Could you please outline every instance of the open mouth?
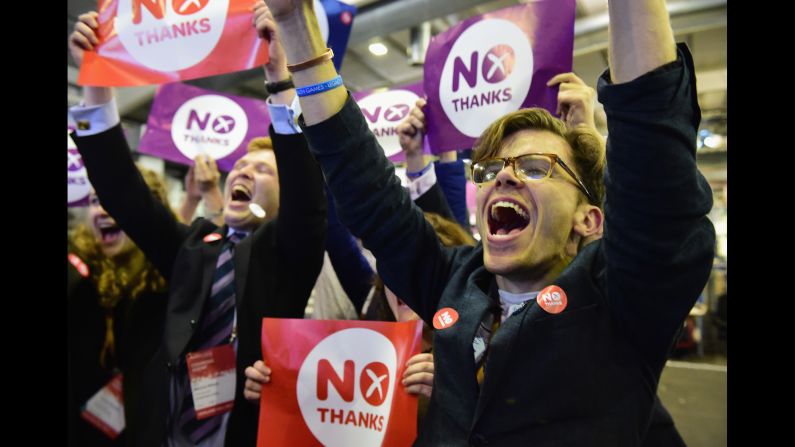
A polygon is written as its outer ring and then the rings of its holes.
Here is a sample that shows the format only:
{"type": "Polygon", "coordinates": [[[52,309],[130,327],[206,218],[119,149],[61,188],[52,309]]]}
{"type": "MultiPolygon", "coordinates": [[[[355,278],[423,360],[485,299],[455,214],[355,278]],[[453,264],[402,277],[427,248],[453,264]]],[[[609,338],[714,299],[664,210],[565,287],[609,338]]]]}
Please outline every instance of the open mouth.
{"type": "Polygon", "coordinates": [[[250,202],[252,194],[249,189],[242,185],[234,185],[231,195],[231,200],[239,202],[250,202]]]}
{"type": "Polygon", "coordinates": [[[103,222],[98,224],[98,228],[100,231],[102,243],[106,244],[111,243],[117,241],[122,232],[120,227],[114,223],[107,222],[103,222]]]}
{"type": "Polygon", "coordinates": [[[499,200],[491,204],[488,215],[488,221],[489,233],[492,235],[510,235],[520,233],[530,222],[528,211],[523,207],[517,203],[505,200],[499,200]]]}

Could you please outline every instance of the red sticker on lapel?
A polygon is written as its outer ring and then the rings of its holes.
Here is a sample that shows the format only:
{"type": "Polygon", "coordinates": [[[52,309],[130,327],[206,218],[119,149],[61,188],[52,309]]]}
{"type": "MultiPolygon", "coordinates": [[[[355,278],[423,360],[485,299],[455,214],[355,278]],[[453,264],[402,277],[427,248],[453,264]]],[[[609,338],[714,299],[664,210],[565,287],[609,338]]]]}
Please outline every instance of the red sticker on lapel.
{"type": "Polygon", "coordinates": [[[551,314],[557,314],[563,311],[567,305],[567,296],[563,289],[557,286],[553,285],[545,288],[538,293],[537,302],[542,309],[551,314]]]}
{"type": "Polygon", "coordinates": [[[68,253],[68,259],[72,265],[76,268],[80,275],[84,277],[89,277],[89,270],[87,265],[76,255],[72,253],[68,253]]]}
{"type": "Polygon", "coordinates": [[[434,316],[433,320],[433,324],[434,328],[439,329],[444,329],[450,327],[456,323],[459,317],[457,311],[449,307],[438,310],[434,316]]]}
{"type": "Polygon", "coordinates": [[[203,242],[209,243],[222,239],[222,235],[218,233],[211,233],[207,235],[203,238],[203,242]]]}

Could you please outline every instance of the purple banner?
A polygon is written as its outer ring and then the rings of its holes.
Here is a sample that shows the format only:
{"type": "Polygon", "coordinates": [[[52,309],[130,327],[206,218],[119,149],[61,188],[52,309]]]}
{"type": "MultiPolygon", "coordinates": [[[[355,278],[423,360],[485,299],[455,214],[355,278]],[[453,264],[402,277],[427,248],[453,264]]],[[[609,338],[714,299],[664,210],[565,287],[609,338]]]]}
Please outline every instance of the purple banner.
{"type": "Polygon", "coordinates": [[[542,0],[511,7],[467,19],[433,38],[427,51],[424,69],[424,86],[428,96],[426,115],[431,149],[435,153],[469,148],[489,124],[507,113],[526,107],[543,107],[555,114],[558,88],[548,88],[545,83],[557,74],[571,71],[573,52],[575,0],[542,0]]]}
{"type": "MultiPolygon", "coordinates": [[[[385,154],[391,161],[396,162],[405,161],[405,156],[401,149],[397,132],[397,127],[405,118],[418,99],[425,97],[421,82],[403,86],[396,86],[388,90],[375,91],[371,90],[354,93],[352,95],[362,111],[371,130],[375,135],[385,154]]],[[[427,137],[425,138],[426,153],[427,151],[427,137]]]]}
{"type": "Polygon", "coordinates": [[[138,152],[150,155],[181,164],[192,165],[194,157],[201,153],[207,154],[216,160],[219,170],[229,172],[235,161],[245,154],[249,141],[256,137],[267,136],[270,119],[265,101],[220,93],[178,83],[161,85],[156,93],[148,119],[146,131],[140,141],[138,152]]]}
{"type": "Polygon", "coordinates": [[[88,198],[91,188],[83,162],[74,142],[70,136],[71,129],[68,129],[67,138],[67,207],[74,207],[87,206],[89,202],[88,198]]]}
{"type": "Polygon", "coordinates": [[[336,0],[314,0],[315,9],[322,35],[327,43],[334,53],[333,61],[336,69],[340,71],[342,62],[346,51],[347,45],[351,31],[354,17],[357,11],[355,6],[336,0]]]}

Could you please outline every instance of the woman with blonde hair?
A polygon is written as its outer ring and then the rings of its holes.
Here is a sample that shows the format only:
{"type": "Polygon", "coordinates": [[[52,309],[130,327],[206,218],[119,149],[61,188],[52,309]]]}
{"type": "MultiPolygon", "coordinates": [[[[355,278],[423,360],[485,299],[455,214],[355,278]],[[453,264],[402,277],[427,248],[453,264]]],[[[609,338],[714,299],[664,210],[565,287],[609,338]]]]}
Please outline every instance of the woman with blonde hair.
{"type": "MultiPolygon", "coordinates": [[[[103,208],[92,190],[86,221],[75,228],[69,236],[68,247],[68,284],[67,288],[69,421],[69,445],[92,446],[131,445],[135,432],[134,407],[138,404],[136,393],[144,365],[150,360],[160,342],[167,303],[167,285],[164,278],[103,208]],[[90,424],[81,415],[85,403],[120,372],[122,376],[122,392],[126,427],[115,441],[90,424]]],[[[153,171],[139,166],[140,172],[153,194],[170,208],[163,179],[153,171]]]]}

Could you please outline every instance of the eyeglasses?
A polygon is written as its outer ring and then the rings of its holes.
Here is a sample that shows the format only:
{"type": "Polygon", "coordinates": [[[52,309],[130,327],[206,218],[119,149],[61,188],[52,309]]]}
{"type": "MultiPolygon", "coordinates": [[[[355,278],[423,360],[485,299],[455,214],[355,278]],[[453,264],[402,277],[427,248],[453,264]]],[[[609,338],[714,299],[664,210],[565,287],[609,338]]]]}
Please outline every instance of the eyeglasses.
{"type": "Polygon", "coordinates": [[[540,181],[550,177],[555,164],[559,164],[577,183],[579,187],[591,203],[595,203],[594,198],[581,180],[567,164],[555,154],[547,153],[534,153],[514,157],[485,159],[472,165],[471,177],[474,183],[478,185],[494,181],[498,173],[504,169],[507,164],[511,165],[517,177],[523,180],[532,181],[540,181]]]}

